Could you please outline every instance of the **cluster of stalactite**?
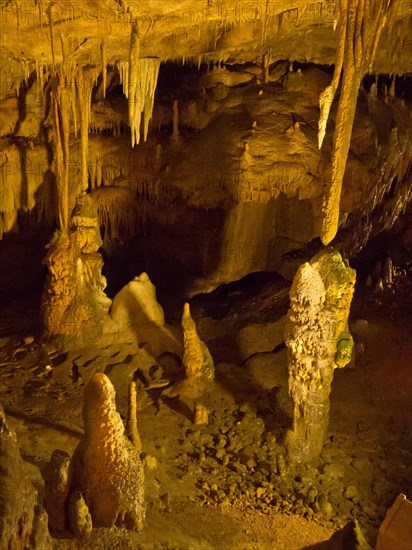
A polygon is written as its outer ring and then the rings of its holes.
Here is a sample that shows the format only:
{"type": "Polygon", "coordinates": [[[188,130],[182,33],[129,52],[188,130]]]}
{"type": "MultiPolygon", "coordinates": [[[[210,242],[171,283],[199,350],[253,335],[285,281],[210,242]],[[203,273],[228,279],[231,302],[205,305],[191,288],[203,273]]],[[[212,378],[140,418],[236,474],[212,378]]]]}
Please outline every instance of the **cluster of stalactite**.
{"type": "Polygon", "coordinates": [[[320,112],[318,138],[319,149],[321,147],[326,131],[326,126],[331,106],[343,71],[340,96],[336,120],[331,163],[330,181],[328,184],[323,203],[323,221],[321,233],[321,240],[326,245],[330,243],[336,235],[339,223],[341,188],[348,155],[359,89],[362,77],[367,71],[371,72],[373,61],[382,30],[386,24],[388,12],[395,2],[389,0],[341,0],[339,14],[339,40],[333,80],[320,96],[320,112]]]}

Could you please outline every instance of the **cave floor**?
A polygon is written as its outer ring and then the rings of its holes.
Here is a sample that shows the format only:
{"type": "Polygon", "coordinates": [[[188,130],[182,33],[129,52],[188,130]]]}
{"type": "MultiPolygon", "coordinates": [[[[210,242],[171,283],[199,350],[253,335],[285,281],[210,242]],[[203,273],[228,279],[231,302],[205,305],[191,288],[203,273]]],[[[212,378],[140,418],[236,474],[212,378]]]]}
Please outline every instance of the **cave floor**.
{"type": "MultiPolygon", "coordinates": [[[[412,373],[410,368],[412,352],[411,280],[398,282],[398,287],[376,294],[363,288],[356,291],[349,324],[355,341],[355,358],[349,366],[335,373],[332,389],[329,435],[318,465],[304,465],[299,472],[285,471],[281,464],[273,465],[273,455],[279,460],[281,435],[290,425],[291,404],[287,394],[286,350],[280,346],[269,352],[255,354],[245,362],[229,361],[224,343],[209,342],[216,364],[216,385],[208,397],[209,425],[196,427],[191,421],[185,404],[167,396],[154,382],[140,393],[138,423],[144,451],[146,472],[147,524],[141,534],[118,529],[96,529],[84,539],[65,537],[54,540],[54,548],[158,548],[199,550],[213,549],[299,550],[308,547],[329,548],[321,543],[352,519],[357,519],[370,544],[375,545],[378,528],[388,508],[401,491],[411,498],[412,460],[412,373]]],[[[67,354],[47,356],[35,341],[24,343],[24,338],[38,332],[36,308],[26,304],[11,303],[0,318],[0,396],[11,426],[16,430],[21,452],[36,486],[42,487],[41,472],[56,447],[72,453],[82,434],[81,410],[83,387],[95,370],[105,370],[116,388],[118,409],[124,419],[126,412],[127,381],[136,369],[153,374],[153,366],[137,350],[135,344],[112,344],[105,347],[92,347],[67,354]]],[[[177,357],[167,354],[158,359],[162,377],[173,381],[180,371],[177,357]]],[[[252,308],[247,308],[247,295],[244,308],[256,322],[252,308]]],[[[242,303],[242,292],[234,294],[236,303],[242,303]]],[[[204,309],[194,308],[196,318],[204,309]]]]}

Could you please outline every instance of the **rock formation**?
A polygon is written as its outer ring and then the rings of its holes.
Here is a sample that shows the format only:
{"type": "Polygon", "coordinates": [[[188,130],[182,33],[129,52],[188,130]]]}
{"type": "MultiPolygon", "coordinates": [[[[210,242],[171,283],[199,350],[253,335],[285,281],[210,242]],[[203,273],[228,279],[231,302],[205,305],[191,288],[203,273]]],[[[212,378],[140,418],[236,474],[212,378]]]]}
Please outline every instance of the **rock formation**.
{"type": "Polygon", "coordinates": [[[67,528],[67,504],[71,483],[70,455],[64,451],[59,450],[55,450],[52,455],[49,462],[46,467],[43,475],[45,483],[45,490],[44,503],[48,516],[50,532],[54,535],[64,533],[67,528]]]}
{"type": "Polygon", "coordinates": [[[47,526],[47,515],[42,507],[38,503],[38,496],[37,491],[29,479],[27,470],[20,454],[15,433],[9,428],[4,411],[0,404],[0,461],[1,465],[0,474],[0,547],[5,549],[22,550],[51,550],[52,546],[47,526]]]}
{"type": "Polygon", "coordinates": [[[74,535],[78,537],[81,537],[91,532],[93,527],[90,513],[87,504],[86,504],[82,495],[79,491],[75,491],[70,495],[68,507],[69,522],[70,528],[74,535]]]}
{"type": "Polygon", "coordinates": [[[260,270],[275,270],[292,278],[295,271],[285,264],[294,250],[301,250],[317,236],[328,244],[338,231],[348,231],[339,243],[348,258],[361,249],[370,235],[392,226],[412,197],[408,168],[412,159],[409,91],[410,14],[401,0],[385,3],[379,0],[330,2],[263,3],[239,5],[233,0],[214,2],[185,1],[185,10],[168,9],[161,3],[137,4],[133,2],[98,1],[73,11],[74,3],[58,1],[51,5],[24,0],[15,0],[2,7],[3,48],[0,54],[0,236],[11,233],[26,235],[30,229],[67,229],[76,194],[86,189],[98,206],[99,220],[107,249],[114,238],[124,245],[137,238],[146,255],[138,269],[158,276],[143,263],[158,258],[175,264],[176,273],[189,270],[194,279],[201,279],[193,288],[209,288],[260,270]]]}
{"type": "Polygon", "coordinates": [[[143,466],[139,455],[130,441],[126,437],[123,423],[116,409],[114,388],[109,379],[102,373],[96,373],[85,388],[83,412],[85,434],[75,451],[72,460],[73,477],[72,490],[80,491],[91,514],[93,526],[102,527],[122,526],[132,530],[142,530],[145,514],[144,487],[144,475],[143,466]]]}
{"type": "Polygon", "coordinates": [[[103,261],[98,250],[102,243],[100,235],[97,214],[89,195],[83,194],[77,198],[76,205],[72,213],[68,230],[55,233],[44,261],[48,269],[48,273],[42,298],[41,313],[44,329],[43,337],[46,342],[52,341],[62,347],[80,347],[92,344],[100,338],[111,302],[104,292],[106,281],[101,272],[103,261]]]}
{"type": "Polygon", "coordinates": [[[186,397],[195,400],[201,397],[212,385],[214,378],[214,364],[213,359],[205,343],[198,336],[195,323],[191,316],[189,304],[185,302],[182,317],[183,336],[184,342],[183,364],[186,376],[184,380],[176,386],[176,391],[182,397],[186,397]]]}
{"type": "Polygon", "coordinates": [[[342,259],[339,253],[330,247],[317,254],[309,263],[302,264],[295,277],[290,294],[291,305],[285,325],[285,342],[288,348],[289,391],[294,403],[293,429],[286,435],[290,461],[297,463],[312,461],[318,457],[326,439],[329,416],[329,397],[334,369],[343,367],[349,363],[353,345],[353,341],[348,329],[348,315],[354,289],[355,273],[342,259]]]}
{"type": "Polygon", "coordinates": [[[114,297],[110,311],[110,316],[113,321],[117,339],[123,339],[128,342],[135,341],[145,343],[147,351],[155,357],[167,351],[181,354],[181,346],[178,340],[165,324],[163,309],[156,299],[156,289],[145,272],[131,281],[114,297]]]}

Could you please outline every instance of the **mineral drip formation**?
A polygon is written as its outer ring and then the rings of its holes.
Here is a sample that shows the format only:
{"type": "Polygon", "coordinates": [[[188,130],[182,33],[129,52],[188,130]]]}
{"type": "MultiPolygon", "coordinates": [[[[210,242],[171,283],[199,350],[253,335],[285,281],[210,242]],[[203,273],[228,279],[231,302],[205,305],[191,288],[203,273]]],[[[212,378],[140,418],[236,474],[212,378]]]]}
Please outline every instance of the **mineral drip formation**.
{"type": "Polygon", "coordinates": [[[131,143],[132,147],[140,142],[140,128],[142,116],[143,116],[143,133],[144,139],[146,142],[149,124],[152,114],[156,87],[160,64],[160,59],[153,57],[140,58],[140,41],[138,23],[136,18],[131,22],[131,29],[129,59],[129,68],[127,80],[123,79],[123,86],[124,92],[128,100],[128,109],[129,123],[131,130],[131,143]]]}
{"type": "Polygon", "coordinates": [[[368,2],[361,0],[344,0],[340,1],[339,21],[340,29],[337,56],[333,78],[331,83],[320,95],[320,112],[318,136],[318,144],[320,149],[326,132],[326,126],[332,102],[343,70],[341,90],[336,120],[331,163],[330,183],[326,191],[323,203],[323,224],[321,234],[321,240],[326,246],[335,238],[339,224],[340,200],[342,185],[350,144],[359,88],[362,78],[367,71],[371,72],[373,61],[382,30],[385,25],[390,2],[383,0],[372,0],[368,2]]]}
{"type": "Polygon", "coordinates": [[[44,261],[48,270],[41,306],[41,315],[44,328],[43,337],[45,341],[53,340],[61,348],[70,348],[93,344],[100,338],[111,302],[104,292],[106,281],[101,273],[103,260],[98,250],[102,243],[100,235],[97,213],[90,197],[83,193],[78,198],[72,214],[68,230],[55,233],[44,261]]]}
{"type": "Polygon", "coordinates": [[[182,317],[183,339],[184,344],[183,363],[185,369],[186,377],[178,387],[177,390],[180,396],[187,397],[195,400],[203,395],[211,385],[214,379],[214,363],[210,353],[206,345],[199,337],[197,332],[195,323],[191,316],[189,304],[185,302],[182,317]]]}
{"type": "Polygon", "coordinates": [[[142,530],[145,514],[144,487],[144,470],[140,455],[126,436],[124,426],[120,416],[116,409],[114,388],[107,376],[99,372],[94,375],[86,386],[84,397],[83,416],[85,433],[74,453],[72,459],[73,479],[72,490],[80,492],[90,512],[94,527],[104,527],[123,526],[131,530],[142,530]]]}
{"type": "Polygon", "coordinates": [[[353,294],[356,274],[342,259],[339,253],[330,247],[318,253],[309,263],[302,264],[295,277],[290,293],[291,306],[288,313],[285,328],[285,342],[288,348],[289,391],[294,403],[293,429],[287,435],[286,440],[291,464],[317,460],[326,439],[329,416],[329,398],[334,369],[346,366],[351,358],[353,341],[348,329],[348,315],[353,294]]]}

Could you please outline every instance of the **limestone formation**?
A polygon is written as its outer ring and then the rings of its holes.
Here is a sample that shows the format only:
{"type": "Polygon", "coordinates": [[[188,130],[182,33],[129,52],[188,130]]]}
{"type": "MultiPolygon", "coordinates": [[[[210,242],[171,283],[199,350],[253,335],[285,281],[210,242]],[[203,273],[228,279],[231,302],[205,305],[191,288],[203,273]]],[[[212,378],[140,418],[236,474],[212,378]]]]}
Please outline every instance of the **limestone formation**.
{"type": "Polygon", "coordinates": [[[315,460],[319,455],[326,439],[329,416],[329,397],[334,369],[343,367],[349,363],[353,345],[353,341],[348,329],[348,316],[353,293],[356,274],[341,257],[339,253],[331,248],[327,248],[319,253],[308,263],[301,265],[294,280],[290,294],[291,307],[288,313],[285,329],[285,342],[288,348],[289,391],[294,403],[293,429],[286,435],[290,461],[298,463],[315,460]]]}
{"type": "Polygon", "coordinates": [[[52,455],[49,462],[46,467],[43,475],[45,483],[45,491],[44,504],[48,515],[50,532],[54,535],[63,533],[67,528],[66,520],[67,510],[67,500],[69,495],[71,483],[70,458],[69,454],[64,451],[59,450],[55,450],[52,455]]]}
{"type": "Polygon", "coordinates": [[[114,323],[114,329],[116,333],[116,339],[122,339],[128,342],[134,341],[145,343],[146,350],[155,357],[167,351],[181,355],[181,345],[176,337],[166,325],[162,306],[156,300],[156,289],[145,272],[131,281],[114,297],[110,311],[110,316],[114,323]]]}
{"type": "Polygon", "coordinates": [[[340,21],[339,41],[336,64],[332,82],[320,96],[320,106],[321,112],[319,121],[318,142],[321,147],[326,131],[326,125],[334,95],[343,69],[343,78],[335,128],[333,151],[332,150],[330,183],[327,188],[323,203],[323,222],[321,234],[322,241],[326,246],[333,240],[337,232],[339,224],[341,190],[350,144],[360,84],[363,76],[367,71],[371,71],[373,61],[382,30],[386,25],[388,14],[393,8],[393,4],[378,0],[370,0],[365,7],[364,2],[357,0],[342,0],[339,7],[340,11],[340,21]]]}
{"type": "Polygon", "coordinates": [[[42,298],[41,315],[44,327],[43,339],[47,342],[52,341],[63,348],[74,348],[92,344],[100,338],[111,302],[104,292],[106,281],[101,272],[103,261],[98,250],[102,243],[100,235],[97,214],[89,195],[83,194],[78,197],[70,219],[68,231],[56,232],[49,246],[44,262],[48,269],[48,273],[42,298]]]}
{"type": "Polygon", "coordinates": [[[142,449],[142,446],[137,426],[137,393],[136,382],[131,381],[129,385],[129,400],[128,404],[127,429],[127,435],[137,452],[140,453],[142,449]]]}
{"type": "Polygon", "coordinates": [[[185,369],[186,377],[178,386],[175,390],[181,395],[193,399],[197,399],[203,395],[207,389],[209,389],[214,379],[214,364],[213,359],[205,343],[198,336],[195,323],[191,316],[189,303],[185,303],[182,318],[182,322],[184,343],[183,364],[185,369]]]}
{"type": "Polygon", "coordinates": [[[74,491],[70,496],[68,507],[69,522],[71,530],[75,536],[81,537],[91,532],[93,527],[89,510],[80,491],[74,491]]]}
{"type": "Polygon", "coordinates": [[[131,530],[142,530],[145,514],[144,485],[144,472],[140,456],[125,434],[124,425],[116,408],[114,388],[109,379],[102,373],[96,373],[89,382],[85,390],[83,412],[85,435],[75,450],[72,460],[73,477],[72,490],[80,491],[91,514],[93,526],[102,527],[123,526],[131,530]]]}
{"type": "Polygon", "coordinates": [[[15,432],[9,428],[4,411],[0,404],[0,541],[0,547],[5,549],[22,550],[51,550],[52,546],[47,526],[47,515],[42,507],[38,505],[38,497],[37,490],[32,484],[28,476],[28,472],[20,454],[15,432]]]}

